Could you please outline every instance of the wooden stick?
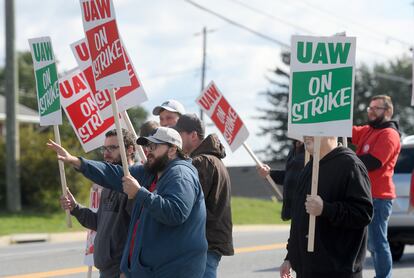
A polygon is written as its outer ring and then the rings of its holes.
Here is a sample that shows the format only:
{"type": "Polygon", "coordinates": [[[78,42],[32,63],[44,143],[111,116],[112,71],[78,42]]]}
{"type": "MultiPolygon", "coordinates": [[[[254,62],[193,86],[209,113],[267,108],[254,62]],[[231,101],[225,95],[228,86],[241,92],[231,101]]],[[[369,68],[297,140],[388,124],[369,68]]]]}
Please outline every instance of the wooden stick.
{"type": "Polygon", "coordinates": [[[343,141],[342,143],[343,147],[348,147],[348,143],[347,139],[348,141],[347,137],[341,137],[343,138],[342,142],[343,141]]]}
{"type": "MultiPolygon", "coordinates": [[[[58,161],[60,176],[62,192],[63,195],[67,196],[67,192],[66,190],[67,186],[65,173],[64,166],[64,162],[59,160],[58,161]]],[[[59,145],[61,145],[61,140],[60,136],[59,129],[58,125],[53,125],[55,138],[55,142],[59,145]]],[[[66,217],[67,227],[70,228],[72,227],[72,223],[71,219],[70,210],[68,209],[64,211],[66,212],[66,217]]]]}
{"type": "MultiPolygon", "coordinates": [[[[311,192],[311,196],[315,196],[317,195],[318,187],[319,165],[320,155],[321,141],[321,137],[317,136],[315,136],[313,146],[314,144],[313,159],[312,177],[311,192]]],[[[315,227],[316,217],[310,214],[309,219],[308,242],[307,251],[310,252],[314,252],[315,227]]]]}
{"type": "Polygon", "coordinates": [[[121,112],[122,117],[124,120],[125,124],[126,124],[129,131],[133,134],[134,138],[134,143],[138,152],[138,154],[142,162],[145,163],[147,160],[146,156],[143,150],[142,146],[136,144],[136,139],[137,141],[138,137],[133,126],[128,114],[126,111],[122,111],[124,112],[121,112]]]}
{"type": "Polygon", "coordinates": [[[309,152],[305,150],[305,156],[304,165],[305,165],[309,162],[310,158],[310,153],[309,152]]]}
{"type": "Polygon", "coordinates": [[[119,144],[122,163],[123,170],[124,172],[124,176],[128,176],[130,174],[128,165],[129,165],[127,160],[125,146],[123,138],[122,130],[119,118],[118,106],[116,100],[114,89],[112,89],[114,88],[110,89],[111,100],[111,104],[115,121],[115,126],[116,126],[118,142],[119,144]]]}
{"type": "MultiPolygon", "coordinates": [[[[276,194],[277,199],[279,200],[283,200],[283,196],[276,184],[270,176],[271,175],[267,175],[266,178],[269,183],[274,190],[276,194]]],[[[247,151],[259,167],[262,167],[263,164],[261,162],[257,157],[246,143],[243,143],[243,145],[247,151]]]]}

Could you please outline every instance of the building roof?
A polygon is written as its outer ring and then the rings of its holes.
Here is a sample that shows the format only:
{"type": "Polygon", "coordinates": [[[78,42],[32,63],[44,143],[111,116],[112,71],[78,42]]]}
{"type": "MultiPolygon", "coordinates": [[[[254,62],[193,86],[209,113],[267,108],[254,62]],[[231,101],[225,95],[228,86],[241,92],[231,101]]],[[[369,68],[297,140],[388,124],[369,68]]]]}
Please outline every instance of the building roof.
{"type": "MultiPolygon", "coordinates": [[[[19,122],[28,123],[39,123],[40,121],[39,117],[38,112],[21,104],[18,104],[17,109],[17,119],[19,122]]],[[[0,121],[5,121],[6,117],[6,98],[2,95],[0,95],[0,121]]]]}

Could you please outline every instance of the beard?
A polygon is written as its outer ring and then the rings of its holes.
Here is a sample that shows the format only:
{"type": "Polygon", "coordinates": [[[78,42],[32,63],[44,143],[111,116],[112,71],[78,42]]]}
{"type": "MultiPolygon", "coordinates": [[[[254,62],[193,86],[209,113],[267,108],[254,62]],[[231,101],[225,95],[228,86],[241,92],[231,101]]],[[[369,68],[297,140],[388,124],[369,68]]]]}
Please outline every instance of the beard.
{"type": "Polygon", "coordinates": [[[151,174],[157,174],[157,173],[162,171],[165,169],[169,162],[169,158],[167,152],[165,154],[157,158],[156,158],[151,154],[148,155],[148,159],[146,163],[144,165],[144,169],[150,173],[151,174]],[[153,161],[151,164],[149,161],[152,157],[153,161]]]}
{"type": "Polygon", "coordinates": [[[381,114],[383,115],[377,117],[373,120],[369,120],[368,123],[368,125],[374,128],[378,126],[382,123],[384,122],[384,114],[381,114]]]}

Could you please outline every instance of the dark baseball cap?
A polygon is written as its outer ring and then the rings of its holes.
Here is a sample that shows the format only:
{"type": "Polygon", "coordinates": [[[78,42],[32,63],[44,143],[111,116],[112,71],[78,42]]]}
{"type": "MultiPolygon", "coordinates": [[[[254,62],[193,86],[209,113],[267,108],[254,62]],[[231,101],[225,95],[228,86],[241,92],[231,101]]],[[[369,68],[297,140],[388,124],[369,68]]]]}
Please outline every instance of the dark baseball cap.
{"type": "Polygon", "coordinates": [[[205,127],[204,122],[200,119],[198,118],[196,114],[184,114],[178,119],[177,123],[173,128],[177,130],[179,132],[186,132],[190,133],[191,132],[196,131],[199,136],[204,138],[205,132],[205,127]]]}

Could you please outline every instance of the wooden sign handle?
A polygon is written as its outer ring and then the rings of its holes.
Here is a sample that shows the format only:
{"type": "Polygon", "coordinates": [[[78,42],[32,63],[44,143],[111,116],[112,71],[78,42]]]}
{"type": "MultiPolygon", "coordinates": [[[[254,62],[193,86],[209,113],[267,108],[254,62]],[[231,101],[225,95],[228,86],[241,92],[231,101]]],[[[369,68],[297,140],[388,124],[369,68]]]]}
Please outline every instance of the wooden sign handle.
{"type": "Polygon", "coordinates": [[[128,162],[127,160],[125,146],[123,138],[122,130],[119,118],[118,106],[116,100],[114,89],[110,89],[111,103],[113,114],[115,120],[115,124],[117,132],[118,143],[119,143],[121,157],[123,170],[124,172],[124,176],[128,176],[130,174],[129,171],[128,162]]]}
{"type": "MultiPolygon", "coordinates": [[[[283,196],[276,184],[270,176],[271,175],[267,175],[266,178],[269,183],[275,192],[277,196],[276,196],[278,200],[283,200],[283,196]]],[[[249,154],[260,168],[263,164],[261,162],[257,157],[246,143],[243,143],[244,148],[246,149],[249,154]]]]}
{"type": "MultiPolygon", "coordinates": [[[[317,196],[318,186],[319,167],[320,155],[321,137],[315,135],[314,140],[313,162],[312,173],[311,196],[317,196]]],[[[307,251],[310,252],[314,252],[315,227],[316,217],[310,214],[309,218],[308,241],[307,251]]]]}
{"type": "MultiPolygon", "coordinates": [[[[59,160],[58,161],[60,176],[62,192],[63,195],[67,196],[67,192],[66,190],[67,186],[65,173],[64,166],[64,162],[59,160]]],[[[61,140],[59,131],[59,127],[58,125],[54,125],[53,128],[54,128],[55,142],[59,145],[61,145],[61,140]]],[[[72,223],[71,219],[70,210],[68,209],[64,211],[66,212],[66,217],[67,227],[70,228],[72,227],[72,223]]]]}
{"type": "Polygon", "coordinates": [[[136,144],[136,139],[137,141],[138,137],[133,126],[128,114],[126,111],[122,111],[121,114],[128,129],[133,135],[134,137],[134,143],[138,152],[138,154],[142,162],[145,163],[147,160],[146,156],[143,150],[142,146],[136,144]]]}

